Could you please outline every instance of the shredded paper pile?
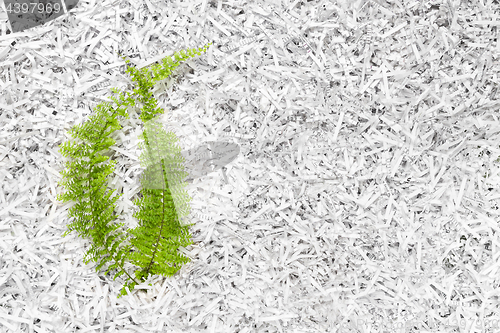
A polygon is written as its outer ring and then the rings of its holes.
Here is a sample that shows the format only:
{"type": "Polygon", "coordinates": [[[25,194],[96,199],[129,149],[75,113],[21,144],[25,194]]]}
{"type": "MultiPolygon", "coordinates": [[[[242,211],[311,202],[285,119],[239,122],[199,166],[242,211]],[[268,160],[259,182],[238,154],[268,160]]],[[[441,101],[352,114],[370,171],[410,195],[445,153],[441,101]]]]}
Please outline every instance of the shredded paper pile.
{"type": "MultiPolygon", "coordinates": [[[[425,332],[500,332],[500,160],[500,1],[494,0],[223,1],[219,0],[84,0],[65,6],[62,15],[24,29],[10,21],[8,1],[3,1],[0,16],[0,333],[124,332],[288,332],[396,333],[425,332]],[[122,53],[138,68],[149,66],[179,50],[201,46],[213,42],[206,53],[181,63],[170,78],[156,85],[154,93],[165,113],[162,119],[165,128],[175,133],[187,162],[192,245],[178,249],[192,260],[173,277],[152,276],[124,298],[116,299],[123,280],[109,278],[81,261],[89,242],[73,233],[64,238],[71,203],[61,204],[55,197],[64,190],[58,183],[65,165],[58,146],[69,138],[68,129],[87,120],[96,105],[110,96],[110,87],[131,87],[122,53]]],[[[113,160],[117,162],[111,185],[121,194],[116,211],[121,221],[133,227],[134,201],[140,188],[139,136],[143,128],[137,117],[129,117],[114,137],[113,160]]]]}

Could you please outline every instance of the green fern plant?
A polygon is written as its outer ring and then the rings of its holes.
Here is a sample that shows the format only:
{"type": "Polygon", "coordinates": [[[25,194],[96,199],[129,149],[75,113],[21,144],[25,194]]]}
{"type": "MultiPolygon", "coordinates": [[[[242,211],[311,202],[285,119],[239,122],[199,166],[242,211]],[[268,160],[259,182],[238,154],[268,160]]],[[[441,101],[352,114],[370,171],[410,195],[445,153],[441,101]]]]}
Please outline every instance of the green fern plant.
{"type": "MultiPolygon", "coordinates": [[[[126,275],[126,283],[119,294],[118,298],[152,275],[172,276],[181,268],[182,264],[188,263],[190,258],[177,254],[178,247],[191,244],[189,230],[190,225],[181,225],[180,219],[188,214],[190,197],[182,188],[186,184],[181,181],[186,174],[182,170],[183,158],[180,154],[180,147],[176,145],[178,139],[173,132],[165,133],[156,117],[164,112],[158,105],[151,91],[156,82],[168,77],[182,61],[206,51],[212,42],[201,48],[184,50],[174,53],[175,61],[170,57],[164,58],[161,64],[156,64],[139,70],[133,66],[128,66],[127,70],[136,86],[132,93],[119,91],[115,88],[110,89],[119,96],[110,98],[114,103],[104,102],[97,105],[87,122],[72,127],[69,132],[73,139],[60,144],[60,154],[69,159],[65,163],[66,169],[62,173],[63,179],[58,183],[66,189],[56,198],[64,203],[71,201],[76,204],[68,210],[68,216],[73,219],[63,237],[73,231],[77,232],[80,237],[91,240],[91,245],[84,255],[84,263],[96,262],[96,272],[108,265],[105,274],[116,272],[114,279],[122,275],[126,275]],[[141,165],[146,168],[141,181],[142,189],[139,198],[135,202],[139,209],[134,215],[139,221],[137,228],[123,230],[124,224],[116,222],[115,203],[122,194],[117,194],[115,189],[110,189],[108,176],[113,173],[116,161],[109,161],[109,148],[117,142],[110,135],[122,128],[119,119],[128,117],[127,108],[141,105],[139,118],[144,122],[145,128],[141,136],[143,152],[141,156],[141,165]],[[138,268],[133,275],[128,272],[125,264],[134,265],[138,268]]],[[[128,65],[131,61],[123,57],[128,65]]]]}

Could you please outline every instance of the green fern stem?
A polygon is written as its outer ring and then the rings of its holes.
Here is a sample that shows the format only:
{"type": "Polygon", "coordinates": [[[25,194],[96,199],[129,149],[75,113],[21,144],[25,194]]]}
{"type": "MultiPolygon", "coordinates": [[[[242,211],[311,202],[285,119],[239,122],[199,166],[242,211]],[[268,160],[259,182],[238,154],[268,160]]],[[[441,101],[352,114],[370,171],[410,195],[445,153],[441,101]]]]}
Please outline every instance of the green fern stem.
{"type": "MultiPolygon", "coordinates": [[[[165,206],[166,204],[165,199],[167,195],[167,191],[170,196],[170,192],[168,186],[168,182],[166,177],[166,173],[164,167],[165,159],[161,159],[162,172],[164,176],[164,181],[167,182],[167,188],[162,190],[162,216],[165,216],[165,210],[166,212],[165,206]]],[[[162,231],[166,223],[162,223],[159,230],[157,238],[155,242],[155,246],[153,246],[154,249],[152,254],[151,259],[145,271],[146,271],[147,274],[150,270],[154,261],[156,253],[158,248],[157,245],[159,244],[162,231]]]]}

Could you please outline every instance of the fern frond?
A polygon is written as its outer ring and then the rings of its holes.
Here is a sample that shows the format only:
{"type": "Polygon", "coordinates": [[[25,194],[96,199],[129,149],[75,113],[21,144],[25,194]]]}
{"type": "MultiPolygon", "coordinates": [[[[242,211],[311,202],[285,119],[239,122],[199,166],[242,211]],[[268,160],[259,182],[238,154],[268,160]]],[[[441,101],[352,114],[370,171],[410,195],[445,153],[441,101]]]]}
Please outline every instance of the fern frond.
{"type": "Polygon", "coordinates": [[[150,122],[155,116],[164,112],[158,105],[151,91],[156,82],[169,76],[182,61],[207,50],[211,43],[202,48],[178,52],[174,53],[175,61],[170,57],[164,58],[161,64],[139,70],[131,66],[127,70],[136,86],[132,93],[122,92],[115,88],[110,90],[118,96],[110,96],[111,102],[103,102],[96,106],[93,113],[85,123],[73,126],[68,132],[72,139],[60,145],[60,154],[70,160],[65,162],[66,170],[61,173],[63,177],[58,184],[66,188],[56,199],[63,202],[74,201],[75,205],[69,209],[68,216],[72,218],[63,237],[75,230],[80,237],[90,239],[91,243],[84,256],[84,263],[96,262],[98,271],[108,264],[106,274],[117,269],[114,279],[125,274],[128,278],[118,297],[124,295],[151,274],[173,275],[190,259],[177,253],[178,247],[190,245],[189,225],[181,225],[181,219],[189,214],[189,196],[182,188],[187,185],[182,179],[188,174],[182,170],[184,160],[180,153],[180,147],[176,144],[177,138],[174,133],[165,133],[157,121],[150,122]],[[135,200],[140,210],[134,215],[139,221],[139,226],[124,233],[121,229],[125,224],[116,222],[116,202],[122,194],[116,193],[116,189],[109,189],[109,176],[113,173],[115,162],[105,155],[109,153],[109,148],[116,143],[110,136],[121,127],[118,116],[128,118],[127,109],[131,106],[135,106],[138,102],[142,105],[140,118],[145,124],[142,147],[141,164],[147,169],[141,181],[143,188],[141,199],[135,200]],[[124,268],[127,261],[139,267],[133,278],[124,268]]]}
{"type": "Polygon", "coordinates": [[[121,109],[113,109],[109,103],[104,102],[95,107],[95,114],[91,115],[88,121],[82,125],[73,126],[69,132],[75,141],[62,144],[60,150],[63,156],[71,157],[72,161],[66,162],[67,171],[63,172],[63,178],[59,183],[66,188],[66,192],[57,197],[64,202],[75,200],[76,204],[69,211],[69,216],[73,218],[72,222],[68,224],[68,231],[62,235],[66,236],[70,231],[76,231],[80,237],[92,239],[91,246],[84,255],[84,262],[95,261],[98,265],[98,270],[113,257],[118,246],[123,240],[123,235],[119,236],[111,235],[124,224],[113,223],[117,216],[113,214],[116,202],[120,195],[113,195],[116,190],[107,190],[107,177],[113,172],[115,161],[107,162],[109,157],[101,155],[100,151],[107,149],[116,142],[108,136],[121,127],[117,119],[118,115],[127,116],[121,109]]]}
{"type": "MultiPolygon", "coordinates": [[[[130,261],[142,269],[135,272],[137,280],[144,281],[150,274],[172,276],[181,268],[182,264],[189,262],[189,258],[177,253],[178,247],[192,244],[187,226],[182,226],[170,188],[170,183],[174,184],[179,183],[181,179],[187,175],[181,168],[184,159],[180,153],[180,148],[176,143],[178,139],[173,132],[166,133],[156,117],[146,123],[144,131],[141,136],[143,140],[140,145],[144,150],[140,157],[141,165],[146,168],[141,181],[143,197],[135,201],[140,210],[133,215],[139,220],[138,226],[129,232],[135,237],[130,240],[136,251],[130,255],[130,261]]],[[[183,193],[184,197],[177,201],[185,204],[190,201],[187,193],[183,193]]]]}

